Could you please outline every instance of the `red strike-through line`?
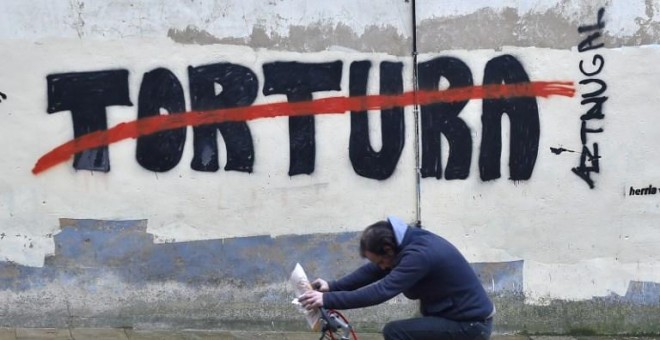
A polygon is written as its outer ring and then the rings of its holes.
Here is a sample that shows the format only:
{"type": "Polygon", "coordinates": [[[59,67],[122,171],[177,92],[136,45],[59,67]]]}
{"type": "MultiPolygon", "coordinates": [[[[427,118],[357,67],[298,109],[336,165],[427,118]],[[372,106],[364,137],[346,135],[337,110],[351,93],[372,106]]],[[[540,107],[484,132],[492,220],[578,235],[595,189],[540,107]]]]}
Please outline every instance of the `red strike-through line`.
{"type": "Polygon", "coordinates": [[[519,97],[548,97],[552,95],[571,97],[575,94],[574,83],[569,81],[553,81],[545,82],[540,81],[524,83],[462,87],[438,91],[428,91],[408,92],[396,95],[372,95],[349,97],[334,97],[318,99],[302,102],[284,102],[206,111],[193,111],[185,113],[153,116],[119,124],[109,129],[90,133],[66,142],[40,157],[32,170],[33,174],[37,174],[68,160],[74,155],[83,151],[108,145],[125,139],[134,138],[159,132],[189,126],[197,126],[232,121],[244,121],[285,116],[300,116],[322,114],[337,114],[352,111],[380,110],[413,105],[424,105],[442,102],[456,102],[474,99],[489,99],[519,97]]]}

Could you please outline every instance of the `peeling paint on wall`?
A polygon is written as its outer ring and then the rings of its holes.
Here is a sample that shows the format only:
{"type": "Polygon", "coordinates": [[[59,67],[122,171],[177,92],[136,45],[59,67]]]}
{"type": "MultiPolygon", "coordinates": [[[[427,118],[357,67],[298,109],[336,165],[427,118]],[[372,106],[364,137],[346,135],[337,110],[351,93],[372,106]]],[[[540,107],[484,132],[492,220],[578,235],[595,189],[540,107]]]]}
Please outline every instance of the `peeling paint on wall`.
{"type": "MultiPolygon", "coordinates": [[[[147,233],[147,221],[109,221],[61,219],[61,231],[54,236],[56,252],[47,258],[43,268],[28,267],[0,261],[0,298],[14,307],[0,318],[0,326],[53,327],[129,326],[185,328],[190,327],[215,328],[219,325],[230,328],[240,328],[242,323],[251,321],[258,330],[304,329],[289,303],[293,293],[286,280],[296,262],[303,263],[311,276],[331,279],[344,274],[365,261],[359,257],[357,249],[359,233],[320,234],[305,236],[289,235],[277,237],[263,236],[243,238],[155,244],[153,236],[147,233]]],[[[521,317],[514,310],[532,310],[536,313],[548,313],[559,305],[569,313],[578,308],[565,301],[549,301],[545,307],[525,306],[520,299],[523,295],[523,260],[497,263],[476,263],[472,264],[486,290],[498,303],[498,330],[521,329],[521,317]],[[519,304],[513,310],[508,307],[512,304],[519,304]]],[[[630,287],[624,296],[613,295],[591,300],[601,305],[598,314],[607,318],[607,311],[620,305],[643,306],[651,311],[660,309],[660,284],[646,282],[631,282],[630,287]]],[[[379,307],[372,307],[366,312],[348,311],[352,321],[364,330],[375,327],[384,320],[409,315],[416,308],[413,303],[399,297],[379,307]]],[[[640,315],[618,325],[651,331],[656,327],[644,322],[640,315]]],[[[534,324],[534,318],[524,317],[524,322],[534,324]]],[[[565,326],[555,325],[551,329],[555,331],[565,326]]],[[[568,320],[556,319],[559,324],[568,320]]]]}
{"type": "MultiPolygon", "coordinates": [[[[3,275],[0,281],[0,289],[8,289],[15,292],[39,289],[55,283],[63,284],[76,282],[87,289],[94,289],[94,277],[112,276],[128,285],[140,285],[151,282],[178,282],[192,287],[225,284],[241,286],[274,284],[287,280],[290,272],[297,262],[303,263],[309,272],[318,277],[336,277],[365,262],[358,254],[359,234],[354,232],[337,234],[291,235],[275,237],[265,236],[184,242],[172,240],[159,244],[154,242],[154,237],[147,232],[147,221],[109,221],[61,219],[61,231],[54,236],[55,254],[47,257],[43,268],[28,267],[8,262],[0,262],[0,271],[3,275]]],[[[474,265],[488,291],[494,294],[522,294],[522,261],[507,263],[478,263],[474,265]]]]}
{"type": "Polygon", "coordinates": [[[245,45],[257,48],[267,48],[277,50],[285,50],[305,52],[316,52],[328,50],[351,51],[380,52],[395,55],[405,55],[409,54],[410,39],[405,37],[392,26],[368,26],[363,33],[359,35],[348,26],[341,23],[334,25],[323,23],[318,23],[310,26],[290,26],[288,35],[282,36],[275,32],[268,32],[262,27],[255,26],[250,35],[244,38],[234,37],[217,37],[205,31],[190,26],[182,30],[172,28],[168,32],[168,36],[177,43],[190,44],[228,44],[245,45]]]}

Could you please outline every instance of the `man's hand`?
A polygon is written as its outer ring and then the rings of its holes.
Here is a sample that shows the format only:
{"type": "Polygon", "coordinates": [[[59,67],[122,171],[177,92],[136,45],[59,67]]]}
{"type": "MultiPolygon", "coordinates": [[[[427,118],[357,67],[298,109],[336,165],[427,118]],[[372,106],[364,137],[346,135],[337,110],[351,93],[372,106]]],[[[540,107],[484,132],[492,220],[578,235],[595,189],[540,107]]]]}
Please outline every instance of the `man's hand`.
{"type": "Polygon", "coordinates": [[[302,294],[299,298],[298,296],[298,300],[308,311],[315,308],[319,308],[323,306],[323,293],[318,291],[310,290],[302,294]]]}
{"type": "Polygon", "coordinates": [[[311,285],[312,286],[314,290],[322,292],[327,292],[329,291],[329,287],[328,283],[325,280],[318,278],[312,282],[311,285]]]}

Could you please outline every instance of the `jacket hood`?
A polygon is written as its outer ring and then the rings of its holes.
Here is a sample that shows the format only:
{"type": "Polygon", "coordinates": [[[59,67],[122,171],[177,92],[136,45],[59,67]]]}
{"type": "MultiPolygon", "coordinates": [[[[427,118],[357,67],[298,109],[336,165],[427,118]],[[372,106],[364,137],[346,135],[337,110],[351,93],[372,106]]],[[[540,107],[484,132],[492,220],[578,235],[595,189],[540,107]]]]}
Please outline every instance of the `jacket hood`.
{"type": "Polygon", "coordinates": [[[398,247],[402,244],[405,234],[408,228],[408,225],[396,216],[388,216],[387,218],[389,223],[392,225],[398,247]]]}

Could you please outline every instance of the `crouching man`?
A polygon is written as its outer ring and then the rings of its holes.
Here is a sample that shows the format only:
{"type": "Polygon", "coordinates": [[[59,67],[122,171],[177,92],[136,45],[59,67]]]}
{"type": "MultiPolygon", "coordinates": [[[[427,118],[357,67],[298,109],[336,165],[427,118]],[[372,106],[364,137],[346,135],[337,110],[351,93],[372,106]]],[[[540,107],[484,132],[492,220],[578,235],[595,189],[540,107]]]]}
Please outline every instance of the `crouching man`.
{"type": "Polygon", "coordinates": [[[360,255],[370,261],[352,273],[336,281],[329,282],[318,278],[312,284],[318,290],[305,292],[299,299],[306,308],[353,309],[380,304],[402,293],[408,298],[420,300],[421,317],[389,322],[383,329],[384,340],[423,339],[490,339],[495,308],[470,265],[458,250],[447,240],[424,229],[409,226],[396,217],[390,217],[385,221],[381,221],[369,226],[363,231],[360,241],[360,255]]]}

